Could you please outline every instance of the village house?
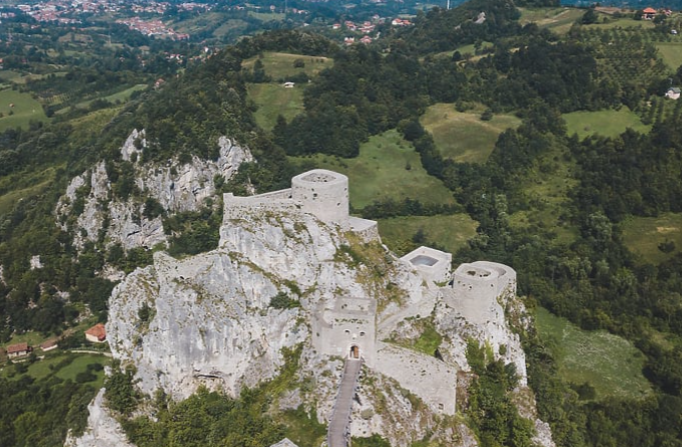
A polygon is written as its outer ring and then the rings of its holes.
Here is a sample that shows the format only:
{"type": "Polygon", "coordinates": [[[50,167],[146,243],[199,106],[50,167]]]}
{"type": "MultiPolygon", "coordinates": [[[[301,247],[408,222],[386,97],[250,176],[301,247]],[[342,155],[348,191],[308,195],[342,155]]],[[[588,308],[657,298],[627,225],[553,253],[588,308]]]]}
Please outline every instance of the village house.
{"type": "Polygon", "coordinates": [[[42,343],[40,346],[43,352],[47,352],[56,349],[58,346],[58,339],[51,339],[42,343]]]}
{"type": "Polygon", "coordinates": [[[86,339],[93,343],[103,343],[106,339],[106,332],[105,327],[102,323],[98,323],[98,324],[92,327],[85,332],[86,339]]]}
{"type": "Polygon", "coordinates": [[[643,10],[643,14],[642,18],[646,20],[651,20],[656,16],[657,12],[656,10],[650,7],[647,7],[647,8],[643,10]]]}
{"type": "Polygon", "coordinates": [[[669,88],[665,95],[665,97],[671,99],[676,100],[680,97],[681,93],[681,89],[677,87],[673,87],[669,88]]]}
{"type": "Polygon", "coordinates": [[[7,354],[10,359],[20,357],[27,355],[31,352],[31,348],[25,341],[24,343],[20,343],[8,346],[7,349],[7,354]]]}

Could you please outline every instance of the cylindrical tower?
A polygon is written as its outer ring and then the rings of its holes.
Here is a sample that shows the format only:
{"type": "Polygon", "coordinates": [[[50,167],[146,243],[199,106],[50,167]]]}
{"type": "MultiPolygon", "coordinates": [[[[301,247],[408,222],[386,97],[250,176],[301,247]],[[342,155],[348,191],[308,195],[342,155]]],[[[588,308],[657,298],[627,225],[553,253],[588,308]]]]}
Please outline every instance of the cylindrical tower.
{"type": "Polygon", "coordinates": [[[322,221],[328,223],[335,223],[343,226],[347,225],[349,216],[348,185],[348,179],[345,175],[322,169],[315,169],[296,176],[292,180],[292,199],[301,205],[302,210],[312,214],[322,221]]]}

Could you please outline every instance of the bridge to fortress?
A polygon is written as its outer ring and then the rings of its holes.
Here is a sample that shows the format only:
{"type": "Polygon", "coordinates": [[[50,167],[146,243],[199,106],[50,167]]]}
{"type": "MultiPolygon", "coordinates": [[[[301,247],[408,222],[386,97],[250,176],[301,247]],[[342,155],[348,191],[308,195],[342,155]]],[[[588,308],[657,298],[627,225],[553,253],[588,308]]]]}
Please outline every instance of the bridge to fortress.
{"type": "Polygon", "coordinates": [[[361,371],[363,362],[361,358],[358,359],[350,357],[345,360],[343,375],[329,424],[327,439],[327,443],[329,447],[345,447],[349,446],[351,415],[353,399],[357,388],[359,376],[361,371]]]}

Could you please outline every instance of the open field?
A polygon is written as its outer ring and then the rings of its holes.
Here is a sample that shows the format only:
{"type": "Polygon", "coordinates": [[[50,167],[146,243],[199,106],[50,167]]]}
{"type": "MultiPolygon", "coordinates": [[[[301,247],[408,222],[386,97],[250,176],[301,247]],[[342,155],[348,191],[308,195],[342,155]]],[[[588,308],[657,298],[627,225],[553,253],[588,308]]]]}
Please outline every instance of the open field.
{"type": "MultiPolygon", "coordinates": [[[[42,360],[38,359],[32,364],[28,366],[26,374],[37,380],[45,378],[52,375],[61,379],[75,381],[78,374],[87,371],[88,364],[98,364],[105,366],[110,363],[110,359],[103,355],[59,353],[55,355],[52,354],[47,356],[42,360]]],[[[103,385],[104,377],[104,373],[101,369],[100,371],[93,371],[97,379],[92,382],[94,387],[99,388],[103,385]]],[[[9,377],[16,368],[13,366],[7,366],[0,373],[0,377],[9,377]]],[[[23,376],[19,374],[15,374],[11,379],[15,380],[23,376]]]]}
{"type": "Polygon", "coordinates": [[[535,23],[541,28],[547,28],[558,34],[563,34],[567,33],[575,21],[583,15],[585,11],[574,8],[562,7],[564,8],[547,8],[537,9],[519,8],[522,13],[519,22],[523,25],[530,23],[535,23]]]}
{"type": "MultiPolygon", "coordinates": [[[[625,29],[630,28],[653,29],[655,25],[652,20],[635,20],[632,18],[626,17],[621,18],[613,18],[606,23],[597,23],[583,26],[590,28],[606,29],[621,28],[625,29]]],[[[601,21],[605,14],[598,14],[599,20],[601,21]]]]}
{"type": "MultiPolygon", "coordinates": [[[[294,54],[274,52],[264,52],[261,60],[266,74],[272,77],[273,81],[286,77],[295,75],[304,72],[310,77],[314,76],[322,70],[333,65],[333,59],[322,56],[309,56],[294,54]],[[304,60],[305,66],[301,68],[294,67],[294,63],[297,59],[304,60]]],[[[245,68],[252,69],[258,56],[246,60],[241,64],[245,68]]]]}
{"type": "Polygon", "coordinates": [[[621,225],[624,243],[632,252],[637,254],[642,257],[642,260],[649,263],[658,264],[668,259],[682,250],[682,214],[667,213],[657,217],[631,217],[624,221],[621,225]],[[658,245],[667,241],[674,241],[675,249],[667,254],[658,249],[658,245]]]}
{"type": "Polygon", "coordinates": [[[52,167],[43,171],[37,172],[21,172],[0,178],[0,191],[6,191],[5,193],[0,192],[0,215],[10,212],[17,201],[23,198],[39,194],[46,190],[52,183],[55,177],[56,168],[52,167]]]}
{"type": "Polygon", "coordinates": [[[564,319],[555,316],[543,308],[538,308],[536,314],[536,324],[540,338],[554,349],[558,356],[559,373],[565,381],[578,385],[588,383],[595,389],[597,401],[608,397],[641,399],[652,392],[651,386],[642,373],[645,358],[643,354],[623,338],[601,331],[583,331],[564,319]]]}
{"type": "Polygon", "coordinates": [[[417,199],[424,203],[454,203],[452,193],[437,179],[428,175],[421,165],[419,156],[411,144],[405,141],[396,130],[391,130],[371,138],[360,147],[360,155],[356,158],[346,159],[318,154],[310,157],[291,157],[292,161],[307,169],[320,168],[329,169],[349,176],[351,205],[359,210],[377,200],[393,199],[400,201],[406,198],[417,199]]]}
{"type": "Polygon", "coordinates": [[[682,41],[678,41],[674,42],[658,42],[653,45],[658,49],[659,54],[663,60],[670,69],[675,70],[682,64],[682,41]]]}
{"type": "Polygon", "coordinates": [[[248,14],[251,17],[255,18],[264,22],[273,21],[282,21],[286,18],[284,13],[256,12],[254,11],[249,11],[248,14]]]}
{"type": "Polygon", "coordinates": [[[0,92],[0,111],[3,115],[0,119],[0,132],[10,128],[20,127],[27,128],[30,120],[41,121],[47,121],[48,119],[45,114],[40,103],[36,100],[28,93],[24,93],[10,89],[5,89],[0,92]],[[9,106],[13,104],[13,108],[9,106]]]}
{"type": "Polygon", "coordinates": [[[642,123],[639,116],[626,107],[623,107],[619,110],[603,110],[591,112],[582,111],[569,113],[563,116],[567,126],[567,134],[577,133],[579,138],[582,139],[593,134],[597,134],[608,137],[614,137],[624,132],[628,127],[641,133],[648,133],[652,127],[642,123]]]}
{"type": "Polygon", "coordinates": [[[238,19],[229,19],[222,24],[213,31],[213,37],[219,38],[227,35],[233,31],[244,31],[248,27],[248,23],[246,21],[238,19]]]}
{"type": "Polygon", "coordinates": [[[438,103],[429,107],[421,118],[421,124],[433,135],[436,145],[443,156],[461,162],[484,163],[492,152],[495,144],[500,133],[509,128],[516,128],[522,121],[511,115],[502,114],[496,115],[489,121],[481,121],[480,116],[484,109],[481,105],[471,110],[464,112],[459,112],[454,108],[454,104],[438,103]]]}
{"type": "Polygon", "coordinates": [[[271,130],[275,125],[280,114],[289,122],[297,115],[304,110],[303,99],[304,86],[296,86],[293,88],[285,88],[279,84],[247,84],[248,96],[259,106],[254,115],[259,126],[267,130],[271,130]]]}
{"type": "Polygon", "coordinates": [[[404,241],[410,241],[415,233],[422,230],[428,242],[434,242],[442,246],[447,252],[455,253],[461,248],[465,246],[468,240],[475,236],[478,223],[470,218],[466,213],[451,215],[427,216],[412,216],[383,219],[378,219],[379,231],[383,240],[389,248],[397,252],[401,252],[400,247],[404,241]]]}

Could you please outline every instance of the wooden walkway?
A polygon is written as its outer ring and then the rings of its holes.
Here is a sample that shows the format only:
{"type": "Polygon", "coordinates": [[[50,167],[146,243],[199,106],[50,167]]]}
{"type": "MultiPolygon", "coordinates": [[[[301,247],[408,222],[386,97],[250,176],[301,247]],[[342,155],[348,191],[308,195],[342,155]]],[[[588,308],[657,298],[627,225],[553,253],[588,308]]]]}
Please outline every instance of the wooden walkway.
{"type": "Polygon", "coordinates": [[[337,397],[334,406],[331,420],[329,426],[327,439],[329,447],[347,447],[349,444],[352,402],[355,394],[358,379],[362,366],[363,361],[360,359],[346,359],[342,378],[337,397]]]}

